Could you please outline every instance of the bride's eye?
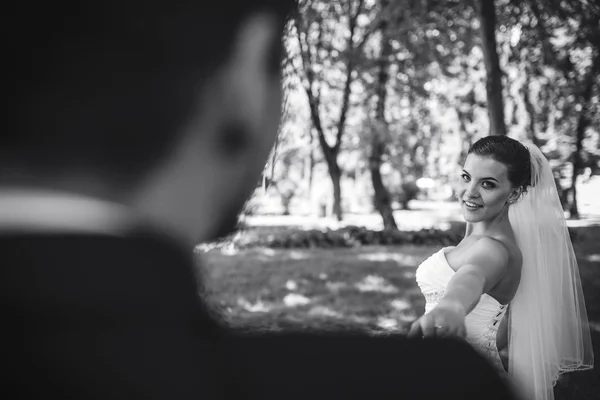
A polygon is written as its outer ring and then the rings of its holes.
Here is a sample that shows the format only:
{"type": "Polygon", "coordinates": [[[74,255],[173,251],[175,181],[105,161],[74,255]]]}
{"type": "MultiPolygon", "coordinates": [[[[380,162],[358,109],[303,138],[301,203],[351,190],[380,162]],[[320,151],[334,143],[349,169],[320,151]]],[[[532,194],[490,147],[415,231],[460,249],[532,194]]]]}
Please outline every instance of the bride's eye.
{"type": "Polygon", "coordinates": [[[462,174],[461,177],[463,180],[467,182],[470,181],[470,176],[466,174],[462,174]]]}
{"type": "Polygon", "coordinates": [[[487,189],[491,189],[495,188],[495,184],[491,183],[493,182],[486,181],[482,183],[482,186],[487,189]]]}

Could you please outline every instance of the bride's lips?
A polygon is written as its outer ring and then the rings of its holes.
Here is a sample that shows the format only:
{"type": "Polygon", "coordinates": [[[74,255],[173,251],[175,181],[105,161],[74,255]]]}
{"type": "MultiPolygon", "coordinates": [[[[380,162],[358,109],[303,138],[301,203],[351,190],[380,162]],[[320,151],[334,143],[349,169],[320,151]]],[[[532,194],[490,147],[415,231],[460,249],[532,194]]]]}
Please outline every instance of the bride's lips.
{"type": "Polygon", "coordinates": [[[465,209],[466,209],[469,211],[475,211],[480,209],[484,206],[477,203],[469,201],[462,200],[461,202],[465,209]]]}

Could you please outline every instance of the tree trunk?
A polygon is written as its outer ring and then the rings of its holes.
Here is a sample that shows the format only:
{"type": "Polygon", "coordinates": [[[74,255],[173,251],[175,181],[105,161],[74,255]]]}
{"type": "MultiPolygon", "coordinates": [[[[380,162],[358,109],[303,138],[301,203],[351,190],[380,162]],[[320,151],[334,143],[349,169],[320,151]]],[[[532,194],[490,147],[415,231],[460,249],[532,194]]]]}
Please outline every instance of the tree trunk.
{"type": "MultiPolygon", "coordinates": [[[[372,146],[369,161],[369,166],[374,193],[374,207],[380,214],[382,218],[384,229],[397,229],[397,225],[394,218],[390,195],[386,187],[384,186],[380,170],[382,162],[382,153],[383,145],[379,139],[374,139],[371,145],[372,146]]],[[[379,137],[379,133],[374,132],[372,136],[375,138],[379,137]]]]}
{"type": "Polygon", "coordinates": [[[529,123],[527,129],[527,136],[531,139],[533,144],[539,147],[542,145],[536,133],[536,119],[535,121],[536,114],[535,109],[531,101],[529,90],[530,84],[530,75],[529,71],[526,71],[526,79],[522,88],[523,99],[527,113],[529,117],[529,123]]]}
{"type": "Polygon", "coordinates": [[[468,131],[467,126],[466,119],[468,118],[467,114],[461,111],[459,106],[455,108],[457,115],[461,132],[461,135],[463,138],[460,155],[459,158],[459,162],[464,162],[467,156],[468,151],[471,145],[472,136],[470,132],[468,131]]]}
{"type": "MultiPolygon", "coordinates": [[[[389,66],[388,58],[391,51],[391,46],[386,32],[387,24],[385,20],[380,23],[381,34],[381,53],[378,65],[379,68],[377,86],[377,95],[376,118],[377,122],[371,130],[371,141],[369,161],[369,167],[374,193],[374,207],[380,213],[383,223],[385,229],[392,229],[397,230],[397,225],[394,218],[390,195],[382,180],[381,172],[382,158],[384,154],[386,144],[384,133],[387,132],[387,122],[385,119],[386,88],[389,76],[388,70],[389,66]]],[[[383,9],[387,5],[387,1],[382,3],[383,9]]]]}
{"type": "Polygon", "coordinates": [[[283,215],[285,216],[289,216],[290,214],[290,207],[293,196],[282,196],[281,199],[284,210],[283,215]]]}
{"type": "Polygon", "coordinates": [[[342,221],[343,217],[343,214],[341,202],[341,170],[336,160],[335,162],[331,164],[328,162],[329,173],[332,181],[334,198],[333,209],[333,213],[338,221],[342,221]]]}
{"type": "Polygon", "coordinates": [[[577,195],[576,180],[579,175],[574,169],[571,183],[570,194],[570,201],[569,210],[571,219],[579,219],[579,213],[577,199],[577,195]]]}
{"type": "Polygon", "coordinates": [[[308,195],[310,199],[312,199],[312,195],[314,176],[315,159],[314,150],[314,136],[312,130],[308,133],[310,134],[310,139],[309,160],[308,183],[308,195]]]}
{"type": "Polygon", "coordinates": [[[404,210],[410,210],[409,202],[410,201],[405,198],[403,198],[401,202],[401,208],[404,210]]]}
{"type": "Polygon", "coordinates": [[[495,4],[494,0],[479,0],[478,5],[478,11],[480,19],[481,39],[487,77],[486,80],[487,104],[491,135],[506,135],[506,127],[504,119],[504,107],[502,93],[502,73],[500,66],[495,35],[496,23],[495,4]]]}
{"type": "Polygon", "coordinates": [[[566,209],[569,204],[568,198],[568,194],[569,194],[567,190],[563,190],[561,183],[560,174],[555,174],[554,179],[557,190],[559,195],[559,199],[564,210],[565,209],[566,209]]]}
{"type": "Polygon", "coordinates": [[[571,199],[569,210],[571,219],[579,219],[579,213],[577,199],[576,181],[582,170],[582,158],[583,140],[585,136],[585,131],[590,122],[588,112],[590,101],[597,75],[600,71],[600,49],[596,56],[586,79],[585,85],[581,94],[581,103],[582,105],[578,121],[576,133],[576,149],[572,155],[573,171],[571,181],[570,195],[571,199]]]}

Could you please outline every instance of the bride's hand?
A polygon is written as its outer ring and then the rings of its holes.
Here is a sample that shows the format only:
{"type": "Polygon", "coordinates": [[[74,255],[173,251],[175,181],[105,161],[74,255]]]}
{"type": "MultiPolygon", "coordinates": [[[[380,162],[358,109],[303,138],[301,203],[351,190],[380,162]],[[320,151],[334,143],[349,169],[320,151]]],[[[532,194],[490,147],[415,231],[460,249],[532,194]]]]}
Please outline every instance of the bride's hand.
{"type": "Polygon", "coordinates": [[[465,314],[461,307],[456,305],[449,305],[440,303],[429,313],[423,316],[413,323],[408,334],[408,338],[421,337],[445,337],[452,336],[461,338],[465,338],[466,334],[465,321],[465,314]]]}

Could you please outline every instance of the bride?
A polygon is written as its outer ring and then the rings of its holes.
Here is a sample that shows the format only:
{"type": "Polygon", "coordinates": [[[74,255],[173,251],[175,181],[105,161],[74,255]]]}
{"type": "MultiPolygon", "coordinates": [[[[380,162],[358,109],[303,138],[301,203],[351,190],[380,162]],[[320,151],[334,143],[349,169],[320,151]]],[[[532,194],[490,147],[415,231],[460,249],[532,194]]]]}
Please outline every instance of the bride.
{"type": "Polygon", "coordinates": [[[417,269],[416,280],[426,300],[425,314],[412,325],[409,336],[456,336],[464,338],[491,361],[521,397],[528,400],[550,400],[554,398],[553,387],[561,373],[593,368],[593,352],[578,268],[551,170],[547,160],[536,146],[523,144],[505,136],[488,136],[474,143],[470,149],[461,175],[457,194],[467,226],[465,237],[457,246],[445,247],[422,263],[417,269]]]}

